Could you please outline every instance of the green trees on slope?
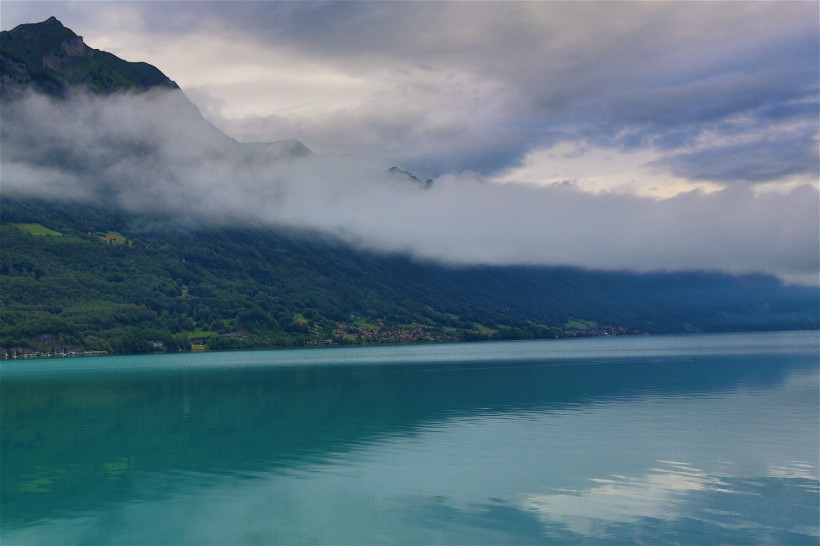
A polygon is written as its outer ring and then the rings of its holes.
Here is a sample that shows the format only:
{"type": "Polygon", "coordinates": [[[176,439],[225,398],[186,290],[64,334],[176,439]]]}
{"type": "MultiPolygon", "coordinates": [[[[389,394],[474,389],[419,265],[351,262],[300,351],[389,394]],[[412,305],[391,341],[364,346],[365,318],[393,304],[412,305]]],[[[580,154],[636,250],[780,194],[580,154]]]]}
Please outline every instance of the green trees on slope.
{"type": "Polygon", "coordinates": [[[3,197],[0,227],[0,348],[81,349],[125,353],[188,350],[194,345],[215,349],[343,343],[436,340],[522,339],[580,334],[806,328],[817,328],[817,291],[785,286],[770,277],[755,276],[740,278],[704,273],[638,275],[551,268],[511,267],[448,268],[399,256],[374,255],[355,251],[332,241],[258,229],[180,228],[162,220],[136,217],[111,209],[3,197]],[[35,235],[17,227],[22,223],[38,223],[63,235],[35,235]],[[112,241],[107,235],[115,231],[125,236],[112,241]]]}

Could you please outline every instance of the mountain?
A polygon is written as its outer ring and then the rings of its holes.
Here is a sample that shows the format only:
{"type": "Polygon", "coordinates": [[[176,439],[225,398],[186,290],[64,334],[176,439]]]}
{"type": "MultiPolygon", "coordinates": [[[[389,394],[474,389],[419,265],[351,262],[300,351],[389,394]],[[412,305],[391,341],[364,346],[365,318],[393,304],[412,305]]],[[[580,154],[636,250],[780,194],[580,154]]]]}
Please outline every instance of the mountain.
{"type": "Polygon", "coordinates": [[[127,62],[110,53],[90,48],[83,40],[54,17],[40,23],[19,25],[12,30],[0,32],[0,91],[5,94],[31,87],[40,92],[62,97],[72,85],[79,85],[95,93],[110,93],[115,91],[130,90],[144,91],[153,88],[179,89],[177,85],[155,67],[143,62],[127,62]]]}
{"type": "MultiPolygon", "coordinates": [[[[4,99],[0,108],[6,127],[2,129],[4,142],[13,144],[16,140],[8,135],[22,126],[31,126],[31,119],[21,119],[19,108],[6,108],[32,91],[54,100],[69,100],[88,95],[95,97],[146,97],[140,102],[134,102],[121,108],[143,110],[132,115],[141,118],[140,122],[153,122],[156,126],[147,131],[142,140],[129,137],[123,132],[119,135],[99,135],[100,141],[129,140],[138,151],[158,146],[152,139],[163,134],[174,140],[186,140],[203,155],[231,154],[239,163],[264,161],[273,162],[285,159],[303,157],[312,153],[303,143],[293,140],[265,143],[240,143],[227,136],[206,120],[175,83],[157,68],[144,62],[128,62],[110,53],[89,47],[80,37],[53,16],[43,22],[19,25],[10,31],[0,31],[0,98],[4,99]],[[179,135],[180,127],[189,129],[185,135],[179,135]]],[[[133,119],[125,117],[116,121],[121,125],[134,125],[133,119]]],[[[7,156],[17,153],[13,150],[3,152],[7,156]]],[[[65,169],[64,151],[59,151],[65,169]]],[[[54,149],[44,153],[54,156],[54,149]]],[[[29,142],[21,147],[31,149],[29,142]]],[[[33,109],[43,110],[38,103],[33,109]]],[[[34,162],[42,163],[42,157],[34,162]]],[[[85,170],[96,168],[89,165],[85,170]]]]}
{"type": "MultiPolygon", "coordinates": [[[[90,47],[53,17],[42,23],[19,26],[0,35],[3,190],[0,209],[0,355],[97,351],[116,353],[341,344],[544,338],[590,335],[819,328],[817,289],[785,285],[774,277],[701,272],[644,274],[541,267],[454,267],[353,248],[330,235],[296,229],[277,219],[292,214],[286,189],[309,201],[321,192],[371,191],[371,186],[347,187],[335,177],[341,168],[360,175],[350,159],[328,161],[299,142],[237,143],[208,123],[174,83],[151,65],[127,62],[90,47]],[[33,132],[32,121],[42,122],[42,107],[54,103],[75,125],[65,128],[51,118],[33,132]],[[230,190],[241,187],[257,201],[234,200],[230,190]],[[245,209],[251,205],[275,221],[263,223],[245,209]],[[330,177],[327,186],[314,185],[311,177],[330,177]],[[31,102],[31,90],[48,99],[31,102]],[[109,123],[87,124],[90,116],[109,123]],[[73,99],[71,109],[59,107],[73,99]]],[[[372,179],[401,188],[398,194],[414,198],[431,185],[396,167],[372,179]]]]}
{"type": "Polygon", "coordinates": [[[508,267],[445,267],[404,257],[357,252],[334,241],[296,233],[257,228],[188,228],[169,224],[161,218],[96,206],[3,197],[0,221],[0,344],[5,352],[101,350],[126,353],[206,347],[211,349],[391,342],[550,338],[580,335],[817,328],[817,298],[815,289],[785,286],[770,276],[734,276],[714,273],[666,273],[644,274],[588,271],[568,268],[508,267]]]}
{"type": "Polygon", "coordinates": [[[311,155],[313,152],[299,140],[290,140],[262,143],[243,143],[243,147],[250,152],[272,158],[286,158],[303,157],[311,155]]]}
{"type": "Polygon", "coordinates": [[[394,165],[387,171],[389,176],[394,180],[410,182],[424,187],[429,187],[433,182],[432,178],[424,181],[407,171],[400,169],[394,165]]]}

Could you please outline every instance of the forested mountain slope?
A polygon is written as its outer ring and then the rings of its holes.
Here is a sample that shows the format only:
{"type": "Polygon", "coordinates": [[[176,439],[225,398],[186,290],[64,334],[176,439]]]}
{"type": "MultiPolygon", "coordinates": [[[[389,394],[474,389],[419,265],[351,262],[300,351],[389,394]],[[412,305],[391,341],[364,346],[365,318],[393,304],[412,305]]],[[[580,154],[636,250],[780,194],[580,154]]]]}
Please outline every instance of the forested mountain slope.
{"type": "MultiPolygon", "coordinates": [[[[301,225],[299,214],[323,215],[308,207],[319,194],[335,205],[343,195],[353,195],[353,218],[362,213],[359,198],[379,204],[373,193],[405,203],[423,193],[434,207],[437,184],[396,168],[381,174],[358,168],[351,159],[318,157],[298,141],[239,144],[207,122],[173,82],[152,65],[128,62],[89,46],[54,18],[0,33],[0,82],[3,182],[0,204],[0,355],[96,351],[118,353],[364,343],[384,343],[733,330],[809,329],[818,327],[818,288],[785,286],[774,277],[700,272],[644,274],[547,267],[443,265],[394,252],[375,253],[332,237],[343,234],[345,222],[316,223],[326,235],[285,226],[301,225]]],[[[372,229],[390,231],[389,219],[372,229]]]]}
{"type": "Polygon", "coordinates": [[[735,277],[714,273],[643,274],[535,267],[452,267],[416,262],[406,257],[364,253],[308,234],[249,228],[221,229],[174,225],[169,219],[134,215],[104,207],[3,197],[0,231],[0,292],[2,299],[0,346],[11,353],[96,350],[119,353],[279,346],[479,339],[511,339],[598,334],[817,328],[818,305],[816,289],[786,286],[768,276],[735,277]]]}

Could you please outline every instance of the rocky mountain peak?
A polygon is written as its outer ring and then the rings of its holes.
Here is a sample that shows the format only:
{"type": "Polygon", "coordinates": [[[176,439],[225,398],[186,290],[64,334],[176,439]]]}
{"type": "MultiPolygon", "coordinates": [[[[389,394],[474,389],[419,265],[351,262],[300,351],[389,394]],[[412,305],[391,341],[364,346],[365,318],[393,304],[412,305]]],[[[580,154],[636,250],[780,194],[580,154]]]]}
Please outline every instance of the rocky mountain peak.
{"type": "Polygon", "coordinates": [[[30,88],[55,96],[62,96],[72,87],[95,93],[109,93],[126,90],[142,91],[155,87],[177,89],[177,85],[155,67],[144,63],[127,62],[110,53],[94,49],[85,44],[82,37],[63,25],[57,18],[53,16],[39,23],[22,24],[9,31],[0,31],[0,91],[4,96],[30,88]]]}
{"type": "Polygon", "coordinates": [[[75,33],[66,27],[55,17],[51,16],[46,20],[39,23],[32,23],[22,24],[9,31],[10,34],[26,40],[50,46],[61,43],[63,41],[78,37],[75,33]]]}
{"type": "Polygon", "coordinates": [[[411,173],[394,166],[387,170],[387,172],[393,179],[410,182],[421,185],[423,187],[429,187],[433,183],[433,179],[422,180],[411,173]]]}

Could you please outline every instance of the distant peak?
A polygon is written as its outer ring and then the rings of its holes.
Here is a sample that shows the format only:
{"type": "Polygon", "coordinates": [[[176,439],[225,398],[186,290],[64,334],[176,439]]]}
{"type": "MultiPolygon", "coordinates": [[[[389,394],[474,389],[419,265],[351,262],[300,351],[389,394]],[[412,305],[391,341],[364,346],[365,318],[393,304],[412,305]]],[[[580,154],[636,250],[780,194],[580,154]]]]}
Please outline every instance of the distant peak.
{"type": "Polygon", "coordinates": [[[28,39],[52,39],[61,37],[68,38],[77,36],[72,30],[64,26],[56,17],[52,16],[44,21],[37,23],[28,23],[19,25],[12,30],[11,33],[22,36],[28,39]]]}
{"type": "Polygon", "coordinates": [[[28,23],[19,25],[15,28],[41,28],[60,29],[67,28],[54,15],[44,21],[37,23],[28,23]]]}
{"type": "Polygon", "coordinates": [[[428,179],[424,181],[407,171],[400,169],[394,166],[388,169],[387,173],[397,179],[404,180],[408,180],[412,182],[420,184],[424,187],[429,187],[433,183],[433,179],[428,179]]]}

